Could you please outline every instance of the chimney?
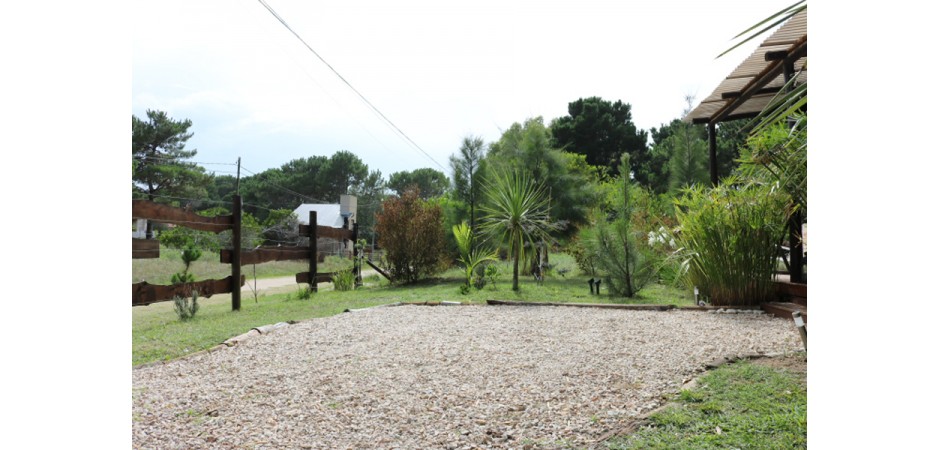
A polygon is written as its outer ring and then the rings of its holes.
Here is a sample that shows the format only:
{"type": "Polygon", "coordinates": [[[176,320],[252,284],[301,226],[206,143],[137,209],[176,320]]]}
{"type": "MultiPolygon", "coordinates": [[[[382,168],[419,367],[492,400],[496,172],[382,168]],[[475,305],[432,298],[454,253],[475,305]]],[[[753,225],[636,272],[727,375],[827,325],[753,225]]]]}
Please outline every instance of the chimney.
{"type": "Polygon", "coordinates": [[[346,222],[350,224],[356,221],[357,205],[357,196],[342,194],[344,195],[340,195],[340,212],[342,217],[350,219],[346,222]]]}

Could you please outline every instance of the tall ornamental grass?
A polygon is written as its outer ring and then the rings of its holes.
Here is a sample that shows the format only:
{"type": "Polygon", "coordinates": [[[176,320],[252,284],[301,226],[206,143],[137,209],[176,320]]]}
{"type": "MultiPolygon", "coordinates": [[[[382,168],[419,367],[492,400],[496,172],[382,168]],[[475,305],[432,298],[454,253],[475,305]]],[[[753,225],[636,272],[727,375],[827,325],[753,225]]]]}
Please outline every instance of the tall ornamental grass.
{"type": "Polygon", "coordinates": [[[681,229],[677,241],[685,272],[683,279],[689,288],[696,287],[715,306],[738,306],[753,305],[772,300],[772,278],[775,268],[779,242],[788,213],[787,196],[771,185],[757,185],[735,186],[732,180],[712,189],[697,187],[687,189],[677,201],[677,217],[681,229]]]}

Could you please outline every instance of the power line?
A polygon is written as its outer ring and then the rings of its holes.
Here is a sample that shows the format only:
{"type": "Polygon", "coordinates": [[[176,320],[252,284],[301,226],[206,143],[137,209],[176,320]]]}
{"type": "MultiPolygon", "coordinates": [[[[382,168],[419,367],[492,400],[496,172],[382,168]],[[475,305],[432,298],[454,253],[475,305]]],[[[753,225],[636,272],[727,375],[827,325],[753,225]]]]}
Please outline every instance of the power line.
{"type": "Polygon", "coordinates": [[[181,161],[177,159],[154,156],[144,155],[146,156],[133,156],[133,159],[144,161],[145,160],[154,160],[175,162],[179,163],[188,164],[219,165],[229,165],[234,166],[238,164],[234,163],[209,162],[191,161],[181,161]]]}
{"type": "Polygon", "coordinates": [[[263,0],[258,0],[273,16],[322,62],[368,106],[405,139],[412,145],[443,170],[448,170],[433,158],[408,136],[396,125],[389,119],[362,94],[354,87],[335,69],[307,43],[298,33],[294,31],[278,13],[263,0]]]}

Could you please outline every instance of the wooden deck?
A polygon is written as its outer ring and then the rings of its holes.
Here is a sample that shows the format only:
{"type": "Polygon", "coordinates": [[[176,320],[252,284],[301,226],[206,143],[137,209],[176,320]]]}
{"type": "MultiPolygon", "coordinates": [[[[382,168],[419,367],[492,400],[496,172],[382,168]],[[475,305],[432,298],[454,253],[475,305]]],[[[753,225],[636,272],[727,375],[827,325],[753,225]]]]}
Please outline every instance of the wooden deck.
{"type": "Polygon", "coordinates": [[[807,284],[795,283],[791,283],[787,274],[778,274],[775,279],[774,283],[778,294],[778,301],[763,304],[762,307],[765,311],[778,317],[792,319],[792,313],[799,310],[802,314],[804,319],[808,324],[807,315],[807,284]]]}

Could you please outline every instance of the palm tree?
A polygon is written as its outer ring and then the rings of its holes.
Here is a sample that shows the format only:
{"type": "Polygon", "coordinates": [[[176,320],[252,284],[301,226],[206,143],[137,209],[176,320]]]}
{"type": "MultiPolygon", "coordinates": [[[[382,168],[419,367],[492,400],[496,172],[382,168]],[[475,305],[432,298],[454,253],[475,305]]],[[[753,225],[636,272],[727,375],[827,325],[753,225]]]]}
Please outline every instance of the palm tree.
{"type": "Polygon", "coordinates": [[[481,225],[481,230],[509,244],[510,255],[513,259],[513,290],[518,292],[519,261],[525,258],[524,251],[525,244],[546,238],[549,231],[558,228],[549,220],[549,203],[543,183],[536,183],[522,172],[496,172],[483,186],[484,195],[488,201],[480,208],[484,215],[481,225]]]}

